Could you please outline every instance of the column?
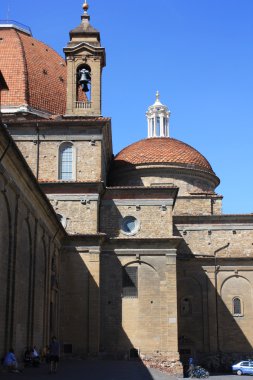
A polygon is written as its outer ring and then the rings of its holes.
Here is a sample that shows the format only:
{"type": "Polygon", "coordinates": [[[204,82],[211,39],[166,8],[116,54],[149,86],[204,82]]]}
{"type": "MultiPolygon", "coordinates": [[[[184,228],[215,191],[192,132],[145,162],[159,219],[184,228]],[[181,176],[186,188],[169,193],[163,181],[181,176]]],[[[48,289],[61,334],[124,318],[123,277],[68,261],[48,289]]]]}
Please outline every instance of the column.
{"type": "Polygon", "coordinates": [[[164,117],[162,116],[160,116],[160,136],[163,137],[165,136],[164,129],[164,117]]]}

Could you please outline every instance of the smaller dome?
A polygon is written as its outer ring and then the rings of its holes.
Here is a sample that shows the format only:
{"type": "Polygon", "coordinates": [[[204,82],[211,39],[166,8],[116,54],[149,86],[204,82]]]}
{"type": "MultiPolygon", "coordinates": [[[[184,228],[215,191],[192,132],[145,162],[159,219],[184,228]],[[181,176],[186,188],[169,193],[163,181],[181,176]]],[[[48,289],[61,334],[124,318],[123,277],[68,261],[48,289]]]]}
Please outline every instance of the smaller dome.
{"type": "Polygon", "coordinates": [[[173,138],[166,138],[152,138],[144,139],[132,144],[125,148],[117,154],[114,160],[116,167],[123,165],[159,164],[163,163],[167,164],[185,166],[203,170],[211,174],[215,175],[211,166],[204,156],[191,146],[173,138]]]}

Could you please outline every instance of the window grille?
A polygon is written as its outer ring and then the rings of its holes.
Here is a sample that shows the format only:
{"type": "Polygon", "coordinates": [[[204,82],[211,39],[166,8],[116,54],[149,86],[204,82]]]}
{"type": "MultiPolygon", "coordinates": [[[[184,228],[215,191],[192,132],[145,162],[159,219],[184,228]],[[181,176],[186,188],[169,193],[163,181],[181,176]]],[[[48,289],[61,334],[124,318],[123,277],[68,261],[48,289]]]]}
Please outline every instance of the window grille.
{"type": "Polygon", "coordinates": [[[68,143],[69,144],[65,144],[60,148],[59,161],[59,179],[64,180],[72,180],[73,178],[73,148],[72,144],[68,143]]]}
{"type": "Polygon", "coordinates": [[[123,297],[131,297],[136,298],[138,295],[138,268],[136,267],[124,267],[122,270],[122,293],[123,297]]]}
{"type": "Polygon", "coordinates": [[[237,297],[233,299],[233,315],[236,316],[241,316],[242,314],[241,302],[240,298],[237,297]]]}

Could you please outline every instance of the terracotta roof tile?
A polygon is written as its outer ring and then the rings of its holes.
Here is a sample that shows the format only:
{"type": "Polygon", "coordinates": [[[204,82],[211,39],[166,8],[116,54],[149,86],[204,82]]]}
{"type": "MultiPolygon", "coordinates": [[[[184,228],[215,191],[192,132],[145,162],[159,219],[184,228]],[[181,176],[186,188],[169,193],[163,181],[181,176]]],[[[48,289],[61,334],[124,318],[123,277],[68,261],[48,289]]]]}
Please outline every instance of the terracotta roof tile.
{"type": "Polygon", "coordinates": [[[9,90],[2,93],[2,106],[14,106],[27,105],[38,110],[47,112],[53,114],[64,114],[66,105],[66,65],[64,59],[52,49],[43,43],[24,33],[15,29],[0,29],[0,68],[7,83],[9,90]]]}
{"type": "Polygon", "coordinates": [[[130,145],[117,154],[114,160],[116,167],[126,165],[154,164],[159,163],[166,163],[178,165],[178,164],[183,165],[191,166],[202,169],[214,174],[211,166],[204,156],[191,146],[173,138],[150,138],[142,140],[130,145]]]}

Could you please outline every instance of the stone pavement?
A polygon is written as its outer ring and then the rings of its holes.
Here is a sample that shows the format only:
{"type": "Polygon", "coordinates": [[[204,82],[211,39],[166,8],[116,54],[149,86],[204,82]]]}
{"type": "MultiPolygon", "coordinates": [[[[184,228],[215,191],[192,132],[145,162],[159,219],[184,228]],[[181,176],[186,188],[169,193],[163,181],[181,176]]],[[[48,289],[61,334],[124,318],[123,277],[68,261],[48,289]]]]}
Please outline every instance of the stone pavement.
{"type": "MultiPolygon", "coordinates": [[[[29,380],[110,380],[177,380],[177,377],[169,376],[160,372],[158,370],[146,368],[140,361],[121,361],[99,360],[91,359],[87,360],[70,359],[68,360],[61,360],[57,374],[48,374],[48,365],[43,364],[38,368],[25,368],[24,372],[20,374],[8,373],[0,372],[0,380],[12,380],[16,379],[29,380]]],[[[238,376],[227,374],[229,375],[211,376],[211,380],[230,380],[238,378],[238,376]]],[[[252,377],[248,376],[243,376],[243,380],[252,380],[252,377]]]]}

